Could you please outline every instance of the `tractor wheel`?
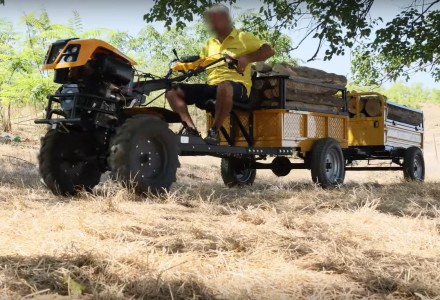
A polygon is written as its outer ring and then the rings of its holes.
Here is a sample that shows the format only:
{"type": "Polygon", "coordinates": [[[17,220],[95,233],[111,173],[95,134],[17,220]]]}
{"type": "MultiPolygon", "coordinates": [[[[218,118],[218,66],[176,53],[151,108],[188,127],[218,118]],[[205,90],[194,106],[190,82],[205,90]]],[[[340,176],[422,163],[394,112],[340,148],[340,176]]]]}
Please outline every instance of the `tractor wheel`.
{"type": "Polygon", "coordinates": [[[403,167],[404,178],[408,181],[416,181],[423,182],[425,178],[425,166],[424,157],[422,151],[417,147],[411,147],[406,149],[404,154],[403,167]]]}
{"type": "Polygon", "coordinates": [[[341,148],[339,144],[336,140],[329,138],[325,138],[319,140],[314,143],[311,153],[310,162],[311,173],[313,182],[314,182],[325,188],[336,186],[344,182],[345,174],[345,159],[341,148]]]}
{"type": "Polygon", "coordinates": [[[133,188],[137,194],[142,195],[149,193],[156,195],[160,195],[167,191],[176,180],[176,173],[179,166],[177,141],[175,135],[168,127],[167,123],[156,117],[152,116],[139,115],[126,120],[124,124],[118,129],[116,134],[112,141],[111,152],[109,159],[109,163],[113,176],[119,180],[127,187],[133,188]]]}
{"type": "Polygon", "coordinates": [[[84,132],[76,132],[72,131],[67,133],[56,130],[49,130],[43,139],[38,159],[39,163],[39,172],[44,182],[51,191],[56,195],[61,195],[65,196],[77,194],[81,190],[91,191],[99,182],[101,175],[96,148],[95,140],[92,135],[84,132]]]}
{"type": "Polygon", "coordinates": [[[290,160],[286,157],[280,156],[276,157],[275,157],[271,164],[272,166],[272,171],[276,176],[281,177],[287,176],[291,171],[291,164],[290,160]]]}
{"type": "Polygon", "coordinates": [[[250,169],[246,166],[246,162],[242,159],[234,158],[223,158],[221,161],[221,174],[224,184],[229,188],[233,187],[238,186],[252,185],[254,183],[256,176],[256,169],[250,169]]]}

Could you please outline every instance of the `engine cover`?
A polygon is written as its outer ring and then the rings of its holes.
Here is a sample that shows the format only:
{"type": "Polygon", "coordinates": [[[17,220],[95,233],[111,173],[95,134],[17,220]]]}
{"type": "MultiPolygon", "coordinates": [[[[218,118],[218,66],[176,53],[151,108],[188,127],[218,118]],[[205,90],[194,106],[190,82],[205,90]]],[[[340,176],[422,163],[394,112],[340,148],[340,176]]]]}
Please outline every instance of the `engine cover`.
{"type": "Polygon", "coordinates": [[[133,80],[134,72],[133,67],[129,64],[111,56],[107,55],[98,55],[95,61],[95,68],[97,75],[101,77],[102,80],[106,82],[110,82],[117,85],[125,85],[133,80]]]}

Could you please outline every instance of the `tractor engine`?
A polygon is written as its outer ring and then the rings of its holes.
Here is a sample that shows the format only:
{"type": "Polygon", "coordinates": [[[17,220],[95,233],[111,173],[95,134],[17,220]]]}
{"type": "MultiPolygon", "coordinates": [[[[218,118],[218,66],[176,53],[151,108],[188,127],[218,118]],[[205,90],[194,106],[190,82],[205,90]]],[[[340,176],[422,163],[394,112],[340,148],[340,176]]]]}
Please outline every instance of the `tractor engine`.
{"type": "Polygon", "coordinates": [[[52,113],[60,115],[67,119],[86,121],[92,121],[97,125],[107,127],[115,120],[117,111],[127,105],[127,101],[132,101],[131,88],[134,78],[134,62],[107,43],[97,40],[86,40],[71,39],[54,42],[48,52],[42,69],[54,70],[54,82],[61,84],[56,94],[50,97],[50,105],[54,102],[59,103],[59,109],[51,111],[52,113]]]}

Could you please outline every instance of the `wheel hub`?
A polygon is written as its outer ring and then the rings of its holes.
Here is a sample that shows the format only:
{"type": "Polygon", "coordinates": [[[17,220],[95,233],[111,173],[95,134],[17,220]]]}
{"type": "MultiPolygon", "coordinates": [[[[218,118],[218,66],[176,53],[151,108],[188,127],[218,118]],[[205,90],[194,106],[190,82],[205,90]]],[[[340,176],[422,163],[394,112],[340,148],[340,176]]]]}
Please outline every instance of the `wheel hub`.
{"type": "Polygon", "coordinates": [[[422,178],[422,176],[423,168],[421,167],[422,163],[419,157],[417,155],[414,159],[414,167],[413,171],[415,179],[416,178],[422,178]]]}
{"type": "Polygon", "coordinates": [[[327,178],[332,182],[336,182],[339,179],[340,175],[340,166],[338,154],[336,150],[334,149],[330,149],[327,154],[326,157],[326,165],[325,163],[326,174],[327,178]]]}
{"type": "Polygon", "coordinates": [[[165,158],[159,153],[162,153],[161,148],[161,144],[154,140],[150,139],[143,143],[139,143],[136,147],[138,155],[138,163],[139,167],[138,174],[143,178],[151,178],[156,176],[163,170],[164,166],[165,158]]]}

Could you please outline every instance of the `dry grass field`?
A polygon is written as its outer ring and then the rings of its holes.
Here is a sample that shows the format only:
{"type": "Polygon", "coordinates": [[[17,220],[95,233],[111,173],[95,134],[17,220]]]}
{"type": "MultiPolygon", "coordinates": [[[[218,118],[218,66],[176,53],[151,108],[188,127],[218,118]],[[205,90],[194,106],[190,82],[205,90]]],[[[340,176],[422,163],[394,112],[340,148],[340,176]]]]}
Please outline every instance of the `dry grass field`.
{"type": "MultiPolygon", "coordinates": [[[[17,145],[0,145],[0,299],[34,298],[39,299],[330,299],[440,299],[440,167],[434,145],[435,136],[440,148],[440,107],[424,107],[427,113],[426,156],[428,171],[426,184],[404,183],[400,173],[347,173],[347,185],[335,190],[323,190],[311,184],[308,172],[294,172],[286,178],[278,179],[269,172],[260,172],[253,188],[227,189],[221,184],[217,159],[183,159],[178,182],[166,199],[139,198],[110,181],[104,181],[94,193],[72,198],[55,197],[41,185],[36,166],[37,136],[17,145]]],[[[27,128],[19,128],[24,135],[27,128]]]]}

